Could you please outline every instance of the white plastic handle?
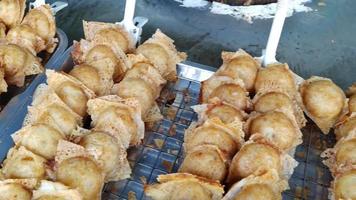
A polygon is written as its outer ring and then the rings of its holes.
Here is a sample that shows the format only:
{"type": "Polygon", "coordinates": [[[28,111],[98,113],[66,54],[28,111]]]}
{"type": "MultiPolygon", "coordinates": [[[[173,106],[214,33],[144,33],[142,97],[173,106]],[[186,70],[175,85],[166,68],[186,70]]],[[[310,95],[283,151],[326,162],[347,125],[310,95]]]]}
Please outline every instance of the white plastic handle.
{"type": "Polygon", "coordinates": [[[35,0],[34,2],[30,2],[30,7],[29,5],[30,9],[31,9],[39,7],[46,4],[45,0],[35,0]]]}
{"type": "Polygon", "coordinates": [[[289,4],[289,0],[279,0],[277,5],[277,9],[273,22],[268,40],[264,56],[263,57],[263,65],[266,66],[269,64],[277,62],[275,57],[280,38],[284,24],[288,9],[289,4]]]}
{"type": "Polygon", "coordinates": [[[125,26],[134,26],[134,22],[133,21],[135,10],[136,0],[126,0],[125,10],[123,22],[125,26]]]}

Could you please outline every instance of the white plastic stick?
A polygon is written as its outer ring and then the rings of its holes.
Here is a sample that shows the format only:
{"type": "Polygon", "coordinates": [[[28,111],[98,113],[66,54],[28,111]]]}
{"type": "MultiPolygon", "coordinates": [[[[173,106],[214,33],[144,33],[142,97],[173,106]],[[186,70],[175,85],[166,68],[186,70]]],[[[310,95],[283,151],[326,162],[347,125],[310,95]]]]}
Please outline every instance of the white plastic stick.
{"type": "Polygon", "coordinates": [[[124,26],[129,29],[134,28],[134,24],[133,21],[135,10],[136,0],[126,0],[125,10],[123,22],[124,26]]]}
{"type": "Polygon", "coordinates": [[[273,22],[268,40],[264,56],[263,57],[263,61],[262,63],[265,67],[269,64],[277,62],[275,57],[281,34],[284,24],[288,9],[289,4],[289,0],[279,0],[277,5],[277,9],[273,22]]]}

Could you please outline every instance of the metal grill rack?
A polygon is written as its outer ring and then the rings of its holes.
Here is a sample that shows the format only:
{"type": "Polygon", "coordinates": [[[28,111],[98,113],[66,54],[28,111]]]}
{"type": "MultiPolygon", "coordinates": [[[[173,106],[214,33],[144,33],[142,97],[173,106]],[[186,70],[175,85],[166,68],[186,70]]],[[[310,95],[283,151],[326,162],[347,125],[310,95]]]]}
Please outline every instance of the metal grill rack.
{"type": "MultiPolygon", "coordinates": [[[[143,188],[144,183],[155,183],[158,175],[177,172],[178,169],[183,159],[182,154],[182,147],[185,129],[189,126],[192,121],[196,121],[197,116],[190,107],[199,103],[198,102],[200,87],[200,81],[206,79],[213,73],[211,69],[198,64],[189,63],[178,65],[179,80],[173,85],[167,85],[162,92],[162,96],[159,100],[161,111],[164,116],[164,120],[152,125],[145,134],[143,145],[129,149],[128,156],[132,169],[132,175],[130,179],[106,184],[103,193],[103,199],[109,200],[118,199],[149,199],[144,195],[143,188]]],[[[328,198],[328,189],[332,178],[330,172],[321,162],[320,153],[327,148],[334,146],[335,142],[334,134],[323,135],[313,122],[309,122],[306,127],[302,129],[303,135],[303,144],[298,146],[294,157],[299,163],[289,181],[290,189],[283,193],[283,200],[299,199],[304,200],[310,199],[317,200],[323,200],[328,198]]]]}

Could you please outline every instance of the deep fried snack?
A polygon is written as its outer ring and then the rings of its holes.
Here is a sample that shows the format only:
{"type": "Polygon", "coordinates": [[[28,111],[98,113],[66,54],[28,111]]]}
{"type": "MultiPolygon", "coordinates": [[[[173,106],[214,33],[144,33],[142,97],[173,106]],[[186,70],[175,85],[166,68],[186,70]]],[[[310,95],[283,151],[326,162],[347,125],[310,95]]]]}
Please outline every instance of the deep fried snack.
{"type": "Polygon", "coordinates": [[[49,53],[53,53],[57,45],[58,40],[55,36],[56,32],[56,27],[55,18],[52,12],[50,5],[46,4],[30,10],[29,11],[21,23],[24,24],[29,25],[37,35],[41,37],[45,42],[45,50],[49,53]]]}
{"type": "Polygon", "coordinates": [[[114,95],[110,95],[94,99],[88,102],[88,112],[91,116],[92,120],[92,124],[93,130],[106,132],[117,138],[122,142],[123,146],[127,149],[131,145],[136,145],[140,144],[144,136],[144,124],[141,118],[140,104],[136,99],[130,98],[124,99],[114,95]]]}
{"type": "Polygon", "coordinates": [[[353,169],[348,171],[341,174],[337,175],[332,185],[332,193],[331,195],[333,200],[348,199],[356,199],[356,192],[355,188],[356,182],[356,168],[353,169]]]}
{"type": "Polygon", "coordinates": [[[157,29],[150,39],[146,40],[143,44],[138,47],[136,52],[143,55],[149,59],[157,68],[160,72],[163,78],[170,81],[176,81],[177,77],[176,65],[180,62],[184,61],[187,56],[185,53],[177,51],[173,40],[163,33],[158,29],[157,29]]]}
{"type": "Polygon", "coordinates": [[[53,159],[56,153],[57,145],[59,140],[64,139],[64,135],[55,129],[45,124],[33,124],[35,125],[30,125],[22,128],[18,131],[13,134],[12,137],[14,141],[17,146],[23,146],[34,153],[43,157],[48,160],[53,159]]]}
{"type": "Polygon", "coordinates": [[[209,179],[218,181],[222,182],[225,178],[228,172],[228,168],[227,157],[223,154],[219,148],[213,145],[200,145],[193,148],[188,152],[186,154],[182,164],[179,169],[179,172],[192,174],[209,179]]]}
{"type": "Polygon", "coordinates": [[[8,86],[5,79],[5,70],[1,65],[0,68],[0,94],[4,92],[8,92],[7,91],[8,86]]]}
{"type": "Polygon", "coordinates": [[[117,181],[128,178],[130,177],[131,171],[129,163],[128,163],[126,150],[120,140],[110,135],[103,132],[97,132],[93,131],[88,134],[84,136],[81,140],[79,144],[85,148],[88,152],[90,154],[95,158],[99,165],[103,170],[105,174],[105,182],[113,181],[117,181]]]}
{"type": "Polygon", "coordinates": [[[271,111],[264,113],[252,113],[249,118],[245,125],[245,133],[249,135],[251,140],[261,140],[270,144],[282,151],[287,152],[292,150],[298,145],[302,143],[302,134],[296,122],[291,119],[286,115],[282,112],[278,111],[271,111]]]}
{"type": "Polygon", "coordinates": [[[56,180],[72,188],[76,188],[82,196],[84,200],[97,200],[101,199],[101,193],[104,183],[104,179],[105,175],[99,165],[86,151],[84,147],[62,140],[58,144],[57,154],[55,159],[56,161],[56,180]]]}
{"type": "Polygon", "coordinates": [[[336,139],[339,140],[344,137],[346,137],[354,132],[356,132],[356,114],[354,113],[355,114],[351,114],[351,116],[344,117],[342,120],[335,125],[335,130],[334,132],[336,136],[336,139]]]}
{"type": "Polygon", "coordinates": [[[348,88],[347,92],[346,92],[349,98],[348,106],[349,110],[349,114],[350,113],[356,112],[356,83],[353,84],[353,85],[348,88]]]}
{"type": "Polygon", "coordinates": [[[223,187],[218,182],[185,173],[174,173],[176,174],[159,175],[157,179],[159,183],[152,185],[145,185],[144,190],[145,194],[154,200],[170,200],[193,199],[216,200],[220,200],[224,192],[223,187]]]}
{"type": "Polygon", "coordinates": [[[0,23],[0,39],[4,39],[6,36],[6,28],[5,23],[4,25],[1,21],[0,23]]]}
{"type": "Polygon", "coordinates": [[[5,179],[7,180],[0,181],[0,191],[1,195],[0,196],[0,200],[32,200],[32,189],[34,189],[38,183],[37,179],[5,179]]]}
{"type": "Polygon", "coordinates": [[[72,189],[58,182],[53,182],[45,180],[41,180],[39,187],[34,190],[33,191],[33,195],[32,200],[78,200],[82,200],[82,196],[81,195],[76,189],[72,189]]]}
{"type": "Polygon", "coordinates": [[[123,77],[125,73],[131,66],[125,53],[119,48],[115,46],[104,43],[94,41],[90,42],[82,39],[78,42],[74,41],[72,55],[75,64],[81,64],[85,63],[90,64],[96,61],[104,59],[110,59],[111,62],[115,64],[114,72],[113,77],[114,82],[119,82],[123,77]]]}
{"type": "Polygon", "coordinates": [[[242,79],[246,88],[246,90],[250,92],[254,89],[254,85],[258,70],[260,67],[260,63],[259,63],[250,55],[240,48],[238,51],[234,52],[222,52],[223,65],[222,65],[216,73],[216,75],[227,76],[228,76],[234,79],[242,79]]]}
{"type": "Polygon", "coordinates": [[[231,185],[240,180],[249,176],[249,175],[272,169],[275,169],[281,177],[288,177],[292,174],[294,169],[298,164],[292,157],[287,154],[280,153],[277,149],[273,147],[268,144],[257,142],[249,141],[244,144],[240,150],[234,157],[232,161],[229,169],[229,173],[227,179],[227,184],[231,185]]]}
{"type": "Polygon", "coordinates": [[[229,124],[225,124],[221,122],[218,118],[214,118],[206,120],[203,125],[197,126],[197,124],[193,124],[186,130],[184,140],[184,148],[185,152],[188,152],[195,147],[200,145],[207,144],[214,145],[218,147],[221,151],[231,157],[239,150],[243,143],[244,133],[242,130],[242,123],[238,120],[235,121],[229,124]]]}
{"type": "Polygon", "coordinates": [[[25,76],[37,74],[41,73],[43,70],[40,60],[25,49],[24,49],[19,46],[12,44],[0,44],[0,63],[1,67],[0,68],[4,68],[5,78],[6,82],[10,85],[15,85],[21,88],[24,84],[25,76]]]}
{"type": "Polygon", "coordinates": [[[118,24],[100,22],[90,21],[92,22],[84,21],[83,19],[83,27],[85,38],[86,40],[93,41],[101,43],[106,43],[114,46],[121,49],[126,53],[132,52],[135,48],[134,38],[131,35],[124,27],[118,24]]]}
{"type": "Polygon", "coordinates": [[[6,26],[10,28],[17,25],[22,21],[25,11],[26,5],[26,1],[24,0],[4,0],[0,1],[0,21],[2,21],[6,26]]]}
{"type": "Polygon", "coordinates": [[[46,159],[33,153],[22,146],[18,148],[14,147],[9,150],[7,157],[3,164],[2,172],[6,178],[24,179],[29,178],[35,178],[42,179],[46,177],[46,159]]]}
{"type": "Polygon", "coordinates": [[[335,84],[329,79],[314,76],[304,82],[300,87],[300,92],[302,99],[303,104],[303,108],[305,112],[316,124],[321,130],[324,134],[328,133],[330,129],[345,112],[347,107],[346,98],[344,92],[335,84]]]}

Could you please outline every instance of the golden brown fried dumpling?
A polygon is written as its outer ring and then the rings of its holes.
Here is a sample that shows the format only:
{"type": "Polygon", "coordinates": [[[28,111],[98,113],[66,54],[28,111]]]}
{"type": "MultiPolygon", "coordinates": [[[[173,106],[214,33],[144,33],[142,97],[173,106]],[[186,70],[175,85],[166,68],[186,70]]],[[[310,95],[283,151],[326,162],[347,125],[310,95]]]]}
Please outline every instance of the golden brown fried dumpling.
{"type": "Polygon", "coordinates": [[[56,72],[52,70],[47,70],[46,73],[48,86],[60,97],[62,101],[76,113],[82,117],[86,115],[87,105],[86,105],[88,100],[95,97],[95,93],[88,88],[81,82],[67,74],[59,72],[56,72]]]}
{"type": "Polygon", "coordinates": [[[316,124],[321,130],[324,134],[328,133],[330,129],[343,114],[346,107],[346,98],[344,92],[336,85],[329,79],[314,76],[304,82],[300,87],[300,92],[302,99],[303,104],[303,108],[305,112],[316,124]]]}
{"type": "Polygon", "coordinates": [[[151,61],[160,72],[163,77],[167,80],[172,81],[176,81],[177,77],[176,65],[180,62],[184,61],[187,56],[185,53],[179,52],[177,51],[173,40],[163,33],[158,29],[154,34],[153,34],[151,38],[147,40],[141,45],[137,48],[136,52],[143,55],[151,61]]]}
{"type": "Polygon", "coordinates": [[[264,143],[254,142],[251,141],[244,144],[240,150],[234,157],[231,163],[227,180],[227,183],[231,185],[232,184],[252,174],[267,170],[274,169],[278,171],[279,175],[288,177],[293,173],[293,169],[297,166],[297,162],[293,158],[286,154],[282,154],[275,148],[269,145],[264,143]]]}
{"type": "Polygon", "coordinates": [[[356,167],[356,132],[354,131],[347,136],[340,139],[333,148],[330,148],[324,151],[320,156],[327,159],[322,162],[327,166],[328,166],[333,175],[335,175],[339,172],[351,167],[356,167]]]}
{"type": "Polygon", "coordinates": [[[355,188],[356,182],[356,169],[352,169],[337,176],[334,181],[333,183],[332,190],[332,199],[338,200],[343,199],[356,199],[356,192],[355,188]]]}
{"type": "Polygon", "coordinates": [[[0,39],[2,39],[6,37],[6,28],[5,24],[4,24],[0,22],[0,39]]]}
{"type": "Polygon", "coordinates": [[[86,86],[90,89],[97,94],[100,92],[100,77],[98,71],[98,70],[91,66],[86,64],[80,64],[82,65],[77,65],[73,67],[73,69],[68,74],[78,79],[79,80],[86,86]]]}
{"type": "Polygon", "coordinates": [[[33,195],[32,200],[82,200],[82,197],[80,193],[75,189],[71,189],[61,183],[57,182],[53,182],[45,180],[41,180],[39,187],[35,190],[33,191],[33,195]]]}
{"type": "Polygon", "coordinates": [[[6,26],[11,28],[12,27],[18,24],[22,21],[24,14],[26,6],[26,1],[24,0],[2,0],[0,3],[0,21],[2,21],[6,26]]]}
{"type": "Polygon", "coordinates": [[[348,106],[349,110],[349,113],[356,112],[356,83],[353,84],[353,85],[348,88],[347,92],[346,92],[349,98],[348,106]]]}
{"type": "Polygon", "coordinates": [[[240,110],[236,108],[235,107],[223,102],[219,99],[218,98],[214,98],[207,104],[203,104],[192,106],[193,110],[198,114],[199,122],[203,122],[207,119],[215,118],[219,118],[223,123],[227,124],[232,123],[236,120],[243,121],[247,116],[247,114],[240,110]]]}
{"type": "Polygon", "coordinates": [[[224,192],[223,187],[216,181],[214,181],[200,177],[185,173],[174,173],[176,174],[159,175],[157,179],[159,183],[151,185],[147,185],[143,188],[146,195],[154,200],[182,200],[186,199],[195,200],[202,200],[200,199],[209,200],[220,200],[224,192]]]}
{"type": "Polygon", "coordinates": [[[290,70],[287,64],[272,64],[265,67],[267,68],[262,68],[258,71],[255,83],[255,91],[256,93],[262,91],[264,91],[269,88],[278,86],[279,87],[293,98],[296,95],[297,91],[296,83],[293,72],[290,70]]]}
{"type": "Polygon", "coordinates": [[[13,134],[12,137],[14,141],[17,146],[23,146],[34,153],[43,157],[49,160],[54,158],[56,153],[57,145],[59,140],[64,139],[64,135],[55,129],[45,124],[35,124],[24,127],[18,131],[13,134]]]}
{"type": "Polygon", "coordinates": [[[260,64],[251,56],[243,50],[241,49],[240,49],[236,52],[222,52],[223,65],[220,67],[216,74],[218,75],[231,77],[235,79],[242,79],[247,90],[248,91],[252,91],[254,88],[254,84],[260,64]]]}
{"type": "Polygon", "coordinates": [[[276,110],[281,111],[285,114],[291,119],[296,121],[298,124],[300,129],[306,125],[306,120],[304,116],[303,111],[299,106],[297,102],[286,93],[278,91],[272,91],[274,90],[270,91],[259,93],[256,94],[252,102],[253,102],[253,110],[257,112],[263,113],[276,110]]]}
{"type": "Polygon", "coordinates": [[[110,59],[111,62],[115,64],[114,72],[113,76],[114,82],[119,82],[123,77],[125,73],[131,66],[125,53],[121,49],[114,46],[93,41],[91,42],[82,39],[80,42],[74,42],[73,46],[72,56],[75,64],[79,64],[86,63],[90,64],[93,62],[104,59],[110,59]]]}
{"type": "Polygon", "coordinates": [[[6,159],[3,164],[2,172],[6,178],[37,178],[41,179],[45,178],[46,174],[46,159],[33,153],[22,146],[18,148],[11,148],[8,153],[6,159]]]}
{"type": "Polygon", "coordinates": [[[22,24],[26,24],[30,26],[36,34],[42,38],[45,41],[46,51],[52,54],[54,50],[57,44],[56,44],[58,40],[55,38],[56,30],[55,18],[52,13],[52,11],[50,5],[46,4],[30,10],[29,11],[26,15],[22,22],[22,24]]]}
{"type": "Polygon", "coordinates": [[[0,196],[0,200],[31,200],[32,194],[32,189],[37,185],[38,181],[35,179],[5,179],[7,180],[0,181],[0,191],[1,195],[0,196]]]}
{"type": "Polygon", "coordinates": [[[129,54],[128,56],[132,64],[132,68],[127,71],[125,75],[124,79],[137,78],[138,78],[142,79],[148,83],[154,92],[155,96],[155,98],[158,98],[160,94],[162,88],[166,81],[167,80],[163,79],[160,73],[153,65],[149,60],[140,54],[138,55],[129,54]]]}
{"type": "Polygon", "coordinates": [[[48,125],[53,128],[60,132],[66,136],[69,137],[76,128],[78,126],[82,126],[82,117],[77,114],[66,105],[47,85],[41,83],[37,88],[34,94],[32,105],[28,109],[28,113],[24,121],[23,125],[44,124],[48,125]]]}
{"type": "Polygon", "coordinates": [[[130,33],[125,30],[125,28],[120,25],[111,23],[97,22],[93,21],[91,22],[83,21],[83,26],[85,38],[86,40],[99,42],[102,43],[106,43],[112,45],[117,47],[115,48],[121,48],[125,53],[132,52],[135,48],[135,43],[133,38],[130,34],[130,33]]]}
{"type": "Polygon", "coordinates": [[[277,171],[273,169],[270,170],[266,171],[261,174],[252,174],[249,176],[234,184],[229,190],[222,200],[282,200],[282,196],[281,193],[288,188],[288,181],[280,179],[277,171]]]}
{"type": "Polygon", "coordinates": [[[257,140],[261,140],[266,142],[272,145],[282,151],[289,151],[294,149],[298,145],[302,143],[302,134],[297,125],[296,122],[291,119],[286,115],[282,112],[278,111],[270,111],[265,113],[252,113],[246,124],[245,128],[245,132],[250,135],[250,139],[257,140]]]}
{"type": "Polygon", "coordinates": [[[179,169],[179,172],[188,173],[192,174],[209,179],[218,181],[222,182],[225,178],[227,174],[228,170],[227,158],[220,150],[219,148],[213,145],[200,145],[193,148],[185,154],[184,160],[179,169]]]}
{"type": "Polygon", "coordinates": [[[0,94],[4,92],[7,92],[7,88],[8,86],[5,80],[5,70],[1,65],[0,68],[0,94]]]}
{"type": "Polygon", "coordinates": [[[90,154],[94,157],[102,168],[106,176],[105,179],[106,182],[111,181],[116,181],[124,179],[130,177],[131,171],[127,158],[126,150],[119,140],[112,136],[103,132],[91,132],[82,138],[79,144],[85,148],[88,152],[90,154]]]}
{"type": "Polygon", "coordinates": [[[15,44],[24,48],[31,52],[34,56],[35,55],[45,49],[46,49],[46,41],[37,34],[33,28],[29,25],[25,24],[21,24],[16,26],[9,30],[6,36],[7,41],[11,42],[9,43],[15,44]]]}
{"type": "Polygon", "coordinates": [[[339,140],[343,137],[346,137],[354,132],[356,132],[356,115],[354,114],[348,117],[345,117],[342,121],[337,124],[335,130],[336,139],[339,140]]]}
{"type": "Polygon", "coordinates": [[[184,140],[184,148],[185,152],[188,152],[195,147],[201,145],[208,144],[217,146],[222,152],[232,157],[239,149],[243,143],[244,134],[242,130],[242,123],[239,121],[235,121],[231,124],[225,124],[221,122],[218,118],[211,118],[213,119],[208,119],[200,126],[196,127],[196,124],[193,124],[186,130],[184,140]]]}
{"type": "Polygon", "coordinates": [[[58,145],[56,160],[56,180],[72,188],[76,188],[83,197],[83,200],[99,200],[101,196],[101,192],[104,184],[104,174],[102,170],[94,159],[90,157],[84,148],[78,145],[62,140],[61,140],[58,145]]]}
{"type": "Polygon", "coordinates": [[[0,64],[2,69],[3,67],[5,74],[5,78],[6,82],[10,85],[15,85],[21,88],[24,84],[25,76],[37,74],[41,73],[44,70],[38,58],[33,55],[28,51],[24,49],[19,46],[12,44],[0,44],[0,64]]]}
{"type": "Polygon", "coordinates": [[[140,106],[138,101],[136,99],[132,98],[123,99],[119,97],[114,95],[110,95],[94,99],[88,102],[88,112],[91,116],[92,120],[92,126],[94,130],[98,131],[102,131],[110,134],[118,138],[126,149],[130,145],[136,145],[140,144],[144,136],[144,124],[141,118],[140,106]]]}

